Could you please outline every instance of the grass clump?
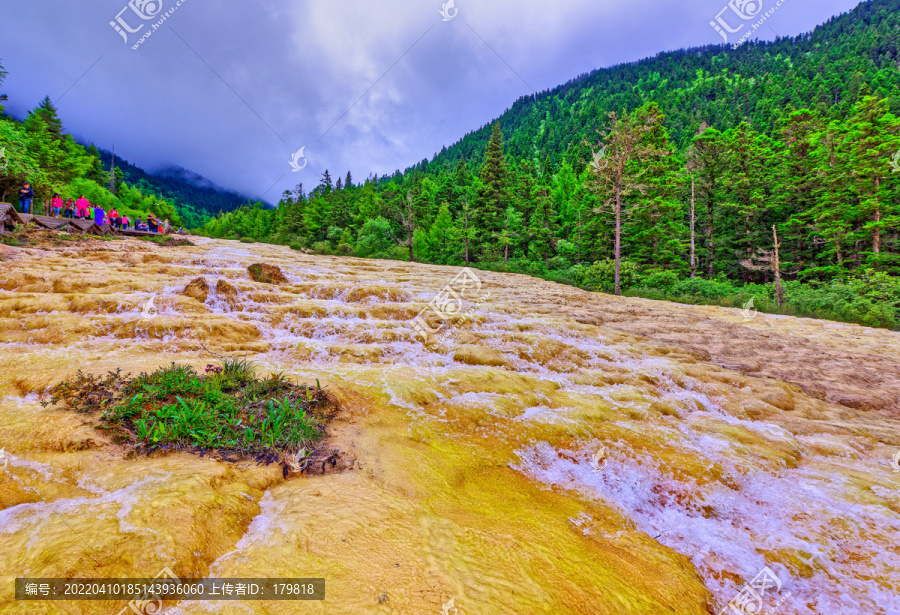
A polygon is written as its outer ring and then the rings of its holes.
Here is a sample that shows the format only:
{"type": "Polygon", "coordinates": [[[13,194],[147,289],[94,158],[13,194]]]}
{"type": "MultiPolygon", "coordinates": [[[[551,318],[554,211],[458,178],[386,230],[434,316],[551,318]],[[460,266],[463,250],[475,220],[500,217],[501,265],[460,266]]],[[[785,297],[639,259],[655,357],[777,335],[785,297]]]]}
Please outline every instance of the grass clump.
{"type": "Polygon", "coordinates": [[[208,365],[205,374],[198,374],[192,366],[175,364],[135,377],[123,376],[120,369],[101,377],[80,372],[55,387],[48,405],[62,402],[75,411],[85,413],[100,412],[101,428],[111,431],[115,440],[147,452],[162,449],[211,451],[242,456],[256,455],[259,460],[274,461],[296,450],[309,449],[324,436],[326,423],[334,414],[337,405],[318,384],[314,388],[295,384],[282,374],[259,378],[248,360],[231,358],[218,365],[208,365]]]}
{"type": "Polygon", "coordinates": [[[15,247],[20,247],[26,245],[26,244],[11,236],[6,234],[0,236],[0,243],[8,246],[15,247]]]}

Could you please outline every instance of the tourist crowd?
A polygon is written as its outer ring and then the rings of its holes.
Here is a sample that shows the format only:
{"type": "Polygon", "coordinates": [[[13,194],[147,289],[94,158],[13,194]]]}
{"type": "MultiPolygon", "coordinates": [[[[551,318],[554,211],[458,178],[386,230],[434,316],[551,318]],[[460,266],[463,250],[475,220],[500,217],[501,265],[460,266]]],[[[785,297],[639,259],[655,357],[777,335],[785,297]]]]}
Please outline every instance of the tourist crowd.
{"type": "MultiPolygon", "coordinates": [[[[92,220],[99,226],[107,224],[119,230],[133,230],[157,233],[162,232],[169,224],[168,220],[160,222],[152,213],[148,214],[145,222],[139,217],[133,221],[126,215],[122,215],[113,207],[109,212],[105,211],[101,205],[92,204],[83,194],[77,200],[70,198],[64,203],[62,197],[55,192],[50,202],[50,217],[92,220]]],[[[21,213],[26,214],[31,213],[34,193],[28,182],[19,191],[19,198],[21,213]]]]}

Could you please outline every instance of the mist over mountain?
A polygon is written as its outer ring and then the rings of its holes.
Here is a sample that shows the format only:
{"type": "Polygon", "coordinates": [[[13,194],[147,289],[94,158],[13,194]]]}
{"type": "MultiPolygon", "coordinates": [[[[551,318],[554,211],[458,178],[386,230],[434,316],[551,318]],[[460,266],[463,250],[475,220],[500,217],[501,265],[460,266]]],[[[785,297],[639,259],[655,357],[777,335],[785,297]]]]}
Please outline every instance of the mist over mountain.
{"type": "MultiPolygon", "coordinates": [[[[125,181],[171,200],[181,212],[189,208],[197,211],[193,216],[187,215],[186,222],[192,227],[202,223],[203,219],[234,210],[242,205],[258,201],[229,189],[219,186],[210,180],[194,172],[175,165],[167,165],[153,172],[149,172],[116,155],[115,166],[123,171],[125,181]]],[[[110,167],[112,152],[98,148],[101,160],[105,169],[110,167]]]]}

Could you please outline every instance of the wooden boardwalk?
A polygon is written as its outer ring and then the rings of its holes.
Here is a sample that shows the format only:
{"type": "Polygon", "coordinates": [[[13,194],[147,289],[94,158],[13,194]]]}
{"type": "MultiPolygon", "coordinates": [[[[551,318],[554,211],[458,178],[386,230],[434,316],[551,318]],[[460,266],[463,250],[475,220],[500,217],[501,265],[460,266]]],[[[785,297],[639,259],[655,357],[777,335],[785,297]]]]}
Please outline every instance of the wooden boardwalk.
{"type": "Polygon", "coordinates": [[[125,230],[117,229],[108,224],[98,225],[92,220],[86,219],[73,219],[62,217],[58,218],[47,216],[19,213],[11,203],[0,203],[0,234],[19,225],[26,226],[32,224],[48,230],[57,230],[84,235],[88,234],[99,235],[152,236],[168,234],[172,229],[168,225],[158,233],[147,231],[139,231],[132,229],[125,230]]]}

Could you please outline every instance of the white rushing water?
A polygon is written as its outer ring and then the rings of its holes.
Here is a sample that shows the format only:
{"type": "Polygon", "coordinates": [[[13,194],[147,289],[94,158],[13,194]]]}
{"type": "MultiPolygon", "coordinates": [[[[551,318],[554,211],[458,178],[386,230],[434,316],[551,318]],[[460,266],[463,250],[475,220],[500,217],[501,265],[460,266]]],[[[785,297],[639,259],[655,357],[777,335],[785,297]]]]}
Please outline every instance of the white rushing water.
{"type": "MultiPolygon", "coordinates": [[[[642,532],[691,559],[721,609],[744,585],[767,567],[777,575],[782,587],[765,595],[765,607],[787,615],[826,614],[859,615],[900,613],[900,499],[881,450],[860,440],[824,442],[822,435],[795,435],[774,421],[740,419],[728,413],[703,384],[675,372],[668,359],[643,356],[621,345],[575,331],[546,327],[540,317],[494,310],[489,302],[474,309],[473,316],[481,319],[478,331],[503,358],[508,370],[552,383],[571,397],[650,416],[649,403],[627,396],[634,388],[623,384],[587,384],[580,376],[593,370],[612,369],[645,375],[659,399],[679,409],[677,415],[616,423],[711,469],[708,476],[689,478],[651,452],[634,450],[626,439],[601,441],[582,434],[577,408],[553,407],[542,400],[517,408],[514,419],[521,423],[558,424],[571,431],[575,444],[568,450],[537,439],[519,445],[513,468],[545,486],[567,490],[572,497],[615,506],[633,524],[601,539],[615,541],[632,532],[642,532]],[[569,348],[582,364],[569,368],[533,358],[511,334],[525,330],[569,348]],[[731,434],[752,432],[803,461],[795,467],[758,454],[731,434]],[[599,471],[591,466],[591,456],[601,445],[608,448],[607,460],[599,471]],[[840,455],[819,453],[824,444],[844,450],[840,455]]],[[[443,411],[425,413],[422,403],[394,384],[392,369],[411,370],[427,380],[439,408],[454,404],[479,409],[498,417],[510,416],[504,396],[488,392],[455,392],[447,374],[455,367],[468,367],[454,358],[454,348],[442,345],[427,347],[413,340],[409,320],[417,305],[431,296],[411,283],[374,278],[365,284],[387,288],[406,301],[394,301],[390,307],[376,293],[358,300],[331,262],[316,266],[289,262],[278,263],[292,284],[309,285],[307,292],[292,295],[291,303],[270,302],[258,292],[242,292],[233,302],[215,293],[215,280],[225,279],[237,284],[247,273],[231,263],[250,253],[242,249],[218,247],[201,257],[192,257],[175,264],[184,274],[155,291],[156,317],[177,316],[169,302],[192,278],[203,277],[211,288],[207,309],[226,320],[255,325],[269,349],[253,357],[260,366],[300,365],[286,372],[309,378],[303,363],[330,366],[333,377],[352,383],[355,372],[383,369],[381,393],[416,420],[444,421],[443,411]],[[307,353],[305,361],[292,360],[299,346],[307,353]],[[360,361],[345,361],[350,346],[360,361]]],[[[139,319],[150,292],[123,297],[119,309],[96,314],[96,336],[84,344],[108,343],[111,356],[129,351],[118,347],[112,321],[139,319]]],[[[244,539],[221,562],[238,556],[250,542],[273,538],[280,505],[267,494],[244,539]]],[[[63,501],[48,505],[24,505],[0,512],[0,532],[25,522],[39,524],[43,515],[79,508],[84,501],[63,501]]],[[[160,336],[138,333],[143,344],[163,344],[195,338],[197,332],[185,328],[160,336]]],[[[117,492],[99,495],[99,500],[126,503],[141,483],[117,492]]],[[[590,517],[585,514],[570,519],[573,526],[590,533],[590,517]]]]}

